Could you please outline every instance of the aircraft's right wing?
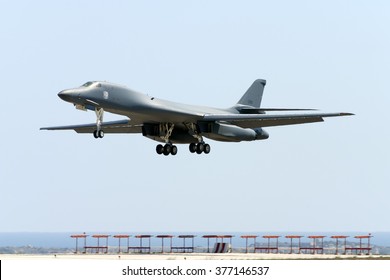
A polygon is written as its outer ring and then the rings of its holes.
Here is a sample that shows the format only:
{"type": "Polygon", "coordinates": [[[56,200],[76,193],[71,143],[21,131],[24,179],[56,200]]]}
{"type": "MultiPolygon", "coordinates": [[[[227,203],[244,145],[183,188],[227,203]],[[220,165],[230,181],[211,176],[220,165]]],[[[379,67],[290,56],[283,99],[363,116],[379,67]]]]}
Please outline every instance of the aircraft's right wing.
{"type": "Polygon", "coordinates": [[[322,122],[324,117],[331,117],[348,116],[354,114],[348,113],[314,113],[309,114],[288,114],[284,115],[278,114],[273,114],[269,115],[265,114],[213,114],[205,115],[203,119],[205,121],[224,121],[245,128],[253,128],[264,127],[277,126],[298,124],[318,122],[322,122]]]}
{"type": "MultiPolygon", "coordinates": [[[[131,125],[129,119],[125,119],[123,120],[115,121],[103,122],[101,126],[105,133],[142,133],[142,125],[131,125]]],[[[78,133],[92,133],[96,128],[96,123],[91,123],[89,124],[71,125],[67,126],[45,127],[39,129],[41,130],[74,130],[78,133]]]]}

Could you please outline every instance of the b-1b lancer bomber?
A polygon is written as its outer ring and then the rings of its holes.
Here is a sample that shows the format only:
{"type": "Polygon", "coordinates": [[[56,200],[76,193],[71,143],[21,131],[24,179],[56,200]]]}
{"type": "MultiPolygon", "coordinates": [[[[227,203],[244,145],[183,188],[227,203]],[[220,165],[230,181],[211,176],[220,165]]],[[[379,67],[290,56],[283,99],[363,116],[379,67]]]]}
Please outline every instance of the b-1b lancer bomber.
{"type": "Polygon", "coordinates": [[[176,155],[178,150],[176,144],[189,144],[190,153],[210,153],[210,145],[205,142],[204,137],[218,141],[233,142],[260,140],[268,139],[269,135],[263,128],[267,127],[298,124],[318,122],[322,122],[324,117],[333,117],[354,115],[350,113],[318,113],[308,109],[261,108],[261,102],[264,88],[266,84],[265,80],[259,79],[254,82],[236,104],[229,108],[223,109],[181,104],[152,97],[135,91],[123,86],[107,82],[92,81],[84,84],[80,87],[61,91],[58,95],[63,100],[74,104],[77,109],[96,111],[96,123],[40,128],[44,130],[74,130],[78,133],[91,133],[96,138],[103,138],[106,133],[140,133],[144,136],[156,141],[164,143],[156,146],[157,154],[176,155]],[[122,120],[103,122],[104,111],[128,117],[122,120]],[[312,111],[308,112],[290,113],[292,111],[312,111]]]}

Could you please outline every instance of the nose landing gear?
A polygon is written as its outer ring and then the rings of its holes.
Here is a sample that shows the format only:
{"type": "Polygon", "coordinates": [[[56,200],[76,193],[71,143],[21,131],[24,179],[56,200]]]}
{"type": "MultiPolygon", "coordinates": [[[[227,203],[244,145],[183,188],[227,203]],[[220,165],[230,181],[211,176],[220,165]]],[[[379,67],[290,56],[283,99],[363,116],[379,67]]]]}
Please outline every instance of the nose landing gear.
{"type": "Polygon", "coordinates": [[[101,124],[103,123],[103,119],[104,111],[102,108],[95,108],[96,118],[96,130],[94,130],[93,135],[96,139],[99,138],[103,138],[104,136],[104,132],[101,128],[101,124]]]}
{"type": "Polygon", "coordinates": [[[94,130],[93,134],[96,139],[99,138],[103,138],[104,136],[104,131],[102,130],[94,130]]]}

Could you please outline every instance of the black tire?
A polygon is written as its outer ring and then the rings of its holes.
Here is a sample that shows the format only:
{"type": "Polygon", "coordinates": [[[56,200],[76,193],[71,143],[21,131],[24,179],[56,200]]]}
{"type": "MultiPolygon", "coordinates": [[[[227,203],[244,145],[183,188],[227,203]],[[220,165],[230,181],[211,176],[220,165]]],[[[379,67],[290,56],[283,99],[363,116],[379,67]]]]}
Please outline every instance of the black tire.
{"type": "Polygon", "coordinates": [[[192,143],[189,145],[189,149],[191,153],[195,153],[197,149],[197,147],[196,143],[192,143]]]}
{"type": "Polygon", "coordinates": [[[211,148],[209,144],[205,144],[204,147],[204,152],[205,154],[209,154],[211,150],[211,148]]]}
{"type": "Polygon", "coordinates": [[[98,132],[98,136],[99,138],[103,138],[104,136],[104,131],[103,130],[99,130],[98,132]]]}
{"type": "Polygon", "coordinates": [[[96,140],[99,136],[98,135],[98,134],[97,130],[94,130],[93,135],[96,140]]]}
{"type": "Polygon", "coordinates": [[[164,149],[163,145],[159,144],[156,146],[156,150],[157,154],[161,155],[163,153],[164,149]]]}
{"type": "Polygon", "coordinates": [[[170,154],[172,149],[172,146],[169,144],[165,144],[164,146],[164,150],[163,152],[165,156],[166,154],[166,156],[170,154]]]}
{"type": "Polygon", "coordinates": [[[173,145],[171,148],[171,155],[176,155],[178,150],[177,147],[178,146],[173,145]]]}
{"type": "Polygon", "coordinates": [[[197,154],[201,154],[204,150],[204,144],[202,143],[198,143],[197,146],[196,152],[197,154]]]}

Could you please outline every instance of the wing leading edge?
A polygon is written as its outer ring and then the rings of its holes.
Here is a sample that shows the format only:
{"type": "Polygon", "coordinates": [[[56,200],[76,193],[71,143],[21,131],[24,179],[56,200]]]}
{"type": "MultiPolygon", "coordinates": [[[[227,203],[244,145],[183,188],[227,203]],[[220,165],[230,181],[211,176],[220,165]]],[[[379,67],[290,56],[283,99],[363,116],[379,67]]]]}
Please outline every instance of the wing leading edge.
{"type": "MultiPolygon", "coordinates": [[[[243,128],[251,128],[266,127],[290,125],[319,122],[324,122],[323,117],[332,117],[349,116],[355,114],[349,113],[318,113],[316,114],[298,114],[276,115],[254,114],[210,114],[204,115],[202,121],[213,122],[219,121],[228,122],[243,128]]],[[[123,119],[125,120],[111,121],[102,123],[101,127],[104,128],[105,133],[142,133],[142,124],[138,125],[131,125],[129,119],[123,119]]],[[[65,126],[45,127],[39,129],[41,130],[74,130],[78,133],[92,133],[96,128],[96,123],[88,123],[90,124],[70,125],[65,126]]]]}
{"type": "Polygon", "coordinates": [[[216,114],[204,115],[203,121],[225,121],[243,128],[252,128],[265,127],[278,126],[299,124],[319,122],[324,122],[323,117],[334,117],[355,115],[351,113],[318,113],[316,114],[298,114],[276,115],[252,114],[216,114]]]}
{"type": "MultiPolygon", "coordinates": [[[[123,119],[125,120],[111,121],[102,123],[101,126],[104,130],[105,133],[142,133],[142,125],[131,125],[129,119],[123,119]]],[[[74,130],[78,133],[93,133],[94,130],[96,130],[96,123],[92,123],[88,124],[72,125],[65,126],[45,127],[39,129],[41,130],[74,130]]]]}

